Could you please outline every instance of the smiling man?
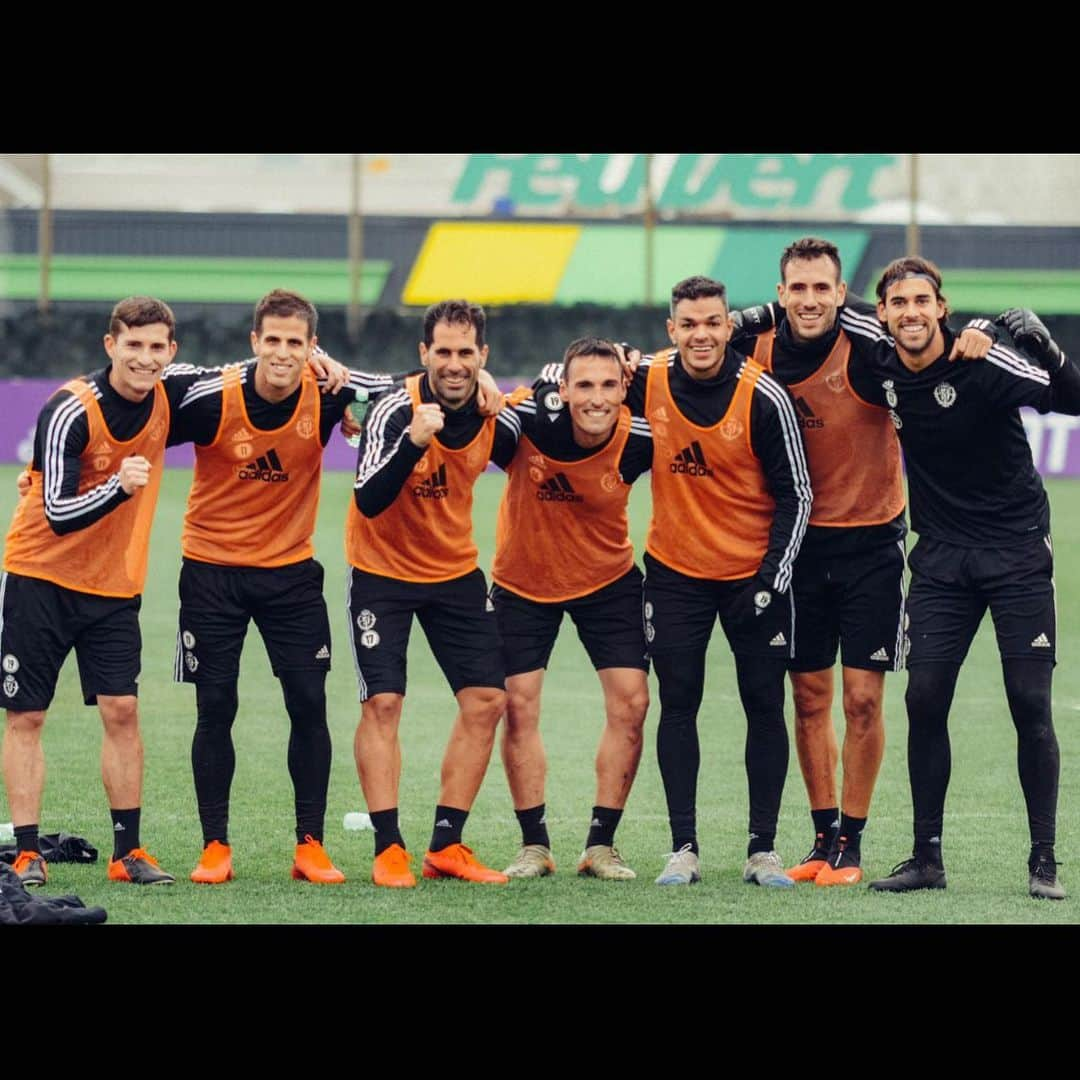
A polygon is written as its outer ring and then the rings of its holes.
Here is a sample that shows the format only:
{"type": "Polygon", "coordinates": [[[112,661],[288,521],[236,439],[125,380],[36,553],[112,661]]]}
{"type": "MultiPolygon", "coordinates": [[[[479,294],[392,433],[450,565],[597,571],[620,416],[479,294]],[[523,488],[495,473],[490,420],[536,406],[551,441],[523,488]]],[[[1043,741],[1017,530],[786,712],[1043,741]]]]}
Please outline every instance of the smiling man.
{"type": "Polygon", "coordinates": [[[473,486],[491,459],[500,453],[512,454],[521,423],[510,409],[488,418],[476,411],[477,382],[487,357],[484,309],[463,300],[448,300],[432,306],[425,313],[419,353],[426,374],[409,378],[403,389],[387,395],[369,413],[359,449],[357,475],[346,527],[346,553],[350,565],[349,612],[362,708],[354,745],[358,775],[375,831],[374,883],[385,887],[413,887],[416,883],[397,817],[401,754],[398,732],[406,688],[406,651],[415,614],[459,705],[443,760],[441,787],[430,845],[423,861],[422,874],[429,878],[453,877],[479,883],[506,883],[509,878],[482,865],[462,840],[462,831],[490,759],[497,725],[506,704],[498,633],[472,534],[473,486]]]}
{"type": "Polygon", "coordinates": [[[723,283],[697,276],[678,283],[672,290],[668,333],[674,348],[641,360],[626,399],[633,413],[646,416],[653,434],[652,515],[646,544],[644,606],[650,655],[658,677],[661,702],[657,746],[674,848],[657,884],[687,885],[701,880],[696,823],[696,791],[700,760],[696,718],[703,695],[707,647],[718,616],[734,656],[739,696],[747,721],[745,759],[749,790],[749,839],[743,880],[766,887],[793,887],[773,846],[788,760],[788,739],[783,713],[785,664],[795,644],[795,613],[790,592],[792,569],[804,536],[812,499],[803,441],[790,394],[759,365],[729,347],[733,327],[723,283]]]}
{"type": "Polygon", "coordinates": [[[869,888],[893,893],[946,887],[941,843],[945,798],[952,766],[947,721],[959,671],[988,606],[993,617],[1008,704],[1017,737],[1017,768],[1026,805],[1031,846],[1028,863],[1030,896],[1042,899],[1063,899],[1066,891],[1057,877],[1054,849],[1060,759],[1051,713],[1051,687],[1056,648],[1056,620],[1049,503],[1018,413],[1019,405],[1080,416],[1080,370],[1063,355],[1034,313],[1015,309],[999,317],[1018,345],[1036,359],[1037,365],[996,344],[981,363],[949,364],[955,340],[945,321],[948,310],[939,269],[928,260],[909,256],[889,263],[877,284],[878,316],[889,330],[852,324],[867,344],[868,367],[859,392],[890,410],[902,444],[909,481],[912,527],[920,536],[910,558],[912,575],[908,598],[908,763],[914,814],[914,855],[869,888]]]}
{"type": "Polygon", "coordinates": [[[632,482],[652,465],[652,440],[646,420],[632,417],[626,406],[620,357],[614,344],[591,336],[572,342],[565,351],[560,384],[537,381],[530,396],[514,406],[523,431],[511,457],[494,457],[510,476],[499,510],[491,594],[499,624],[506,672],[507,708],[501,754],[522,836],[522,848],[505,873],[511,877],[541,877],[555,870],[545,818],[546,761],[539,726],[543,677],[565,612],[570,615],[599,678],[604,694],[606,721],[596,754],[596,797],[578,873],[606,880],[630,880],[636,876],[614,846],[614,836],[640,763],[643,724],[648,705],[646,644],[641,619],[641,573],[635,564],[628,532],[627,502],[632,482]]]}
{"type": "Polygon", "coordinates": [[[74,647],[85,704],[97,704],[103,724],[101,770],[114,830],[114,852],[108,866],[109,879],[144,884],[171,884],[174,880],[140,844],[143,757],[137,698],[141,645],[138,615],[147,569],[150,530],[157,499],[170,420],[170,404],[160,379],[177,350],[174,315],[165,303],[149,297],[133,297],[115,305],[103,343],[111,364],[101,371],[71,380],[49,399],[38,418],[28,489],[20,498],[6,542],[0,593],[0,650],[7,717],[3,748],[4,779],[18,847],[15,869],[25,885],[44,885],[48,870],[39,850],[38,827],[45,775],[41,736],[61,665],[74,647]]]}
{"type": "Polygon", "coordinates": [[[393,377],[348,371],[346,384],[334,395],[321,395],[310,362],[317,343],[317,311],[299,294],[276,289],[256,303],[250,342],[256,359],[195,383],[180,402],[174,441],[194,441],[197,461],[181,538],[183,561],[179,583],[180,603],[175,679],[196,685],[197,717],[191,757],[205,850],[190,877],[199,884],[220,884],[233,878],[232,848],[228,838],[229,798],[236,761],[231,732],[237,711],[240,656],[249,622],[254,619],[281,687],[290,724],[287,760],[294,791],[296,845],[291,877],[326,885],[345,881],[322,846],[332,747],[326,719],[325,679],[331,663],[331,635],[323,591],[323,568],[314,557],[313,539],[319,496],[323,448],[359,390],[373,396],[392,388],[393,377]]]}

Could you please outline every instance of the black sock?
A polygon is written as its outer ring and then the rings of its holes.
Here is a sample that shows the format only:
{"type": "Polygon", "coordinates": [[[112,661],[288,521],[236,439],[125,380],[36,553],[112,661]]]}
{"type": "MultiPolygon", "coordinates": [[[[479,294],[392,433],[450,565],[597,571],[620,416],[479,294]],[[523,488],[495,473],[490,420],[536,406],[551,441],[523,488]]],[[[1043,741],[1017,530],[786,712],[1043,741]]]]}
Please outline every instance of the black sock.
{"type": "Polygon", "coordinates": [[[661,709],[656,738],[658,762],[664,787],[672,839],[672,852],[677,852],[687,845],[698,855],[696,832],[696,791],[700,760],[700,748],[697,730],[697,713],[703,696],[705,651],[701,649],[661,654],[653,657],[653,663],[659,682],[661,709]]]}
{"type": "Polygon", "coordinates": [[[927,840],[916,841],[914,848],[914,856],[918,861],[940,867],[943,866],[940,837],[934,837],[927,840]]]}
{"type": "Polygon", "coordinates": [[[437,805],[435,815],[435,821],[429,850],[436,853],[453,844],[461,842],[463,829],[470,811],[437,805]]]}
{"type": "Polygon", "coordinates": [[[843,839],[847,850],[857,854],[860,850],[861,835],[865,827],[867,819],[850,816],[842,813],[837,839],[843,839]]]}
{"type": "Polygon", "coordinates": [[[139,838],[141,809],[137,807],[129,809],[110,809],[113,824],[114,844],[113,860],[119,860],[136,848],[141,847],[139,838]]]}
{"type": "Polygon", "coordinates": [[[1032,844],[1028,862],[1029,870],[1033,870],[1038,861],[1043,860],[1056,864],[1054,845],[1045,843],[1036,842],[1032,844]]]}
{"type": "Polygon", "coordinates": [[[614,834],[622,815],[623,810],[598,806],[594,806],[589,831],[586,842],[586,848],[596,845],[613,846],[614,842],[614,834]]]}
{"type": "Polygon", "coordinates": [[[916,846],[933,847],[936,841],[939,862],[945,800],[951,772],[951,749],[947,726],[948,715],[954,694],[959,665],[955,663],[927,662],[910,667],[905,699],[909,721],[907,754],[909,777],[912,794],[914,835],[916,846]]]}
{"type": "Polygon", "coordinates": [[[747,851],[748,857],[756,853],[773,851],[775,847],[775,832],[768,833],[751,833],[748,844],[747,851]]]}
{"type": "Polygon", "coordinates": [[[399,828],[398,815],[398,807],[371,813],[370,818],[375,831],[375,849],[374,853],[376,857],[393,844],[398,844],[405,850],[405,844],[399,828]]]}
{"type": "Polygon", "coordinates": [[[816,810],[811,810],[815,833],[815,847],[828,852],[834,843],[839,826],[839,820],[840,812],[838,806],[816,810]]]}
{"type": "Polygon", "coordinates": [[[304,843],[307,835],[321,843],[323,839],[325,814],[331,763],[331,741],[326,719],[325,672],[317,670],[296,670],[283,673],[280,678],[285,704],[290,720],[290,733],[287,758],[288,768],[293,785],[297,844],[304,843]]]}
{"type": "Polygon", "coordinates": [[[235,753],[230,732],[239,706],[236,683],[200,683],[196,685],[197,721],[191,747],[191,760],[204,847],[216,840],[227,845],[230,789],[235,769],[235,753]]]}
{"type": "Polygon", "coordinates": [[[39,824],[36,823],[13,828],[17,852],[29,851],[41,855],[39,835],[39,824]]]}
{"type": "Polygon", "coordinates": [[[546,826],[546,805],[542,803],[535,807],[514,811],[521,829],[523,845],[540,845],[550,848],[550,841],[546,826]]]}

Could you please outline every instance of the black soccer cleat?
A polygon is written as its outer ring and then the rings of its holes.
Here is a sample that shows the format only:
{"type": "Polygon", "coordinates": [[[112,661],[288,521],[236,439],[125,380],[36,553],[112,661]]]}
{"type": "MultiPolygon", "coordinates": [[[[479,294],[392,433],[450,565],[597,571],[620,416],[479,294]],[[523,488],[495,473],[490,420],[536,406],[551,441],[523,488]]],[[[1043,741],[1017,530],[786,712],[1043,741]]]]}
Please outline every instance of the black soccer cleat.
{"type": "Polygon", "coordinates": [[[894,892],[903,892],[921,889],[944,889],[946,885],[946,875],[942,864],[922,861],[915,856],[894,867],[887,877],[870,882],[868,888],[873,891],[894,892]]]}
{"type": "Polygon", "coordinates": [[[1032,855],[1029,861],[1029,892],[1032,897],[1040,899],[1061,900],[1066,899],[1066,889],[1057,879],[1056,868],[1057,864],[1052,851],[1032,855]]]}

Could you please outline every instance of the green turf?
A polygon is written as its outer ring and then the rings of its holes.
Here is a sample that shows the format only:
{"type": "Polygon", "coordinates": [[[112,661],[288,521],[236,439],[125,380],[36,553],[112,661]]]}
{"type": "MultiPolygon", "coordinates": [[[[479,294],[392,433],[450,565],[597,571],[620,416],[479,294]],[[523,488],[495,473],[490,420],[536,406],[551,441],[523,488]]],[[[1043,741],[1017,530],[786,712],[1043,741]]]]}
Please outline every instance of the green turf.
{"type": "MultiPolygon", "coordinates": [[[[747,791],[742,759],[744,724],[736,699],[731,659],[717,632],[700,719],[702,762],[698,803],[704,882],[690,889],[653,886],[670,844],[655,752],[656,704],[649,711],[644,759],[617,842],[639,877],[628,884],[578,879],[572,870],[583,843],[593,795],[592,759],[601,721],[600,688],[571,629],[565,629],[553,657],[544,699],[543,727],[549,760],[548,817],[559,872],[552,878],[497,888],[425,881],[414,891],[378,890],[368,880],[373,834],[343,832],[343,813],[363,808],[350,748],[359,706],[344,624],[343,516],[351,485],[347,473],[326,475],[316,547],[326,570],[336,656],[328,685],[334,757],[326,835],[327,848],[350,880],[342,887],[319,887],[288,880],[292,852],[291,793],[285,762],[287,720],[258,635],[249,634],[241,679],[231,831],[238,880],[223,887],[198,887],[185,880],[199,853],[200,838],[188,758],[194,711],[192,688],[171,683],[180,525],[190,473],[169,470],[162,490],[142,615],[144,643],[141,697],[147,755],[143,839],[180,882],[173,888],[140,889],[106,883],[104,862],[91,866],[53,865],[48,892],[73,892],[108,909],[110,923],[604,923],[913,922],[1066,923],[1076,921],[1078,898],[1057,905],[1026,897],[1027,830],[1015,767],[1015,746],[989,620],[984,624],[962,673],[952,714],[953,775],[943,840],[950,885],[941,893],[894,896],[870,894],[864,888],[767,891],[742,884],[747,791]]],[[[1049,483],[1054,512],[1060,621],[1054,709],[1063,756],[1058,855],[1064,862],[1063,879],[1080,898],[1077,716],[1080,705],[1080,486],[1068,480],[1049,483]]],[[[41,824],[44,831],[77,832],[108,854],[110,829],[97,761],[101,731],[96,712],[81,706],[73,657],[66,664],[44,734],[49,773],[41,824]]],[[[441,757],[454,703],[417,629],[410,654],[410,686],[403,723],[402,826],[411,850],[422,855],[431,827],[441,757]]],[[[887,677],[887,751],[863,846],[869,875],[885,873],[910,850],[910,804],[904,755],[903,673],[887,677]]],[[[519,837],[497,754],[466,828],[466,839],[489,864],[503,867],[514,855],[519,837]]],[[[786,861],[802,857],[811,837],[804,791],[793,750],[777,845],[786,861]]],[[[495,505],[504,480],[490,475],[479,481],[475,516],[483,566],[490,561],[495,505]]],[[[646,482],[632,499],[634,537],[639,553],[649,504],[646,482]]],[[[16,469],[0,466],[0,520],[10,520],[16,469]]],[[[0,821],[10,817],[0,801],[0,821]]]]}

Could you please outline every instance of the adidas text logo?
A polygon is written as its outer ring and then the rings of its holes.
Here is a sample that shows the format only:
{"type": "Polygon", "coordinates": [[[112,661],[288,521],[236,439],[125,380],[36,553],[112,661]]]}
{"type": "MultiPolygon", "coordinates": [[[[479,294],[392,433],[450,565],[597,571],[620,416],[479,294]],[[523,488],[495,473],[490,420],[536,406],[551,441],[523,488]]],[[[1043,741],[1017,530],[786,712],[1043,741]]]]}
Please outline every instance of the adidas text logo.
{"type": "Polygon", "coordinates": [[[323,645],[315,655],[315,659],[330,659],[330,653],[327,645],[323,645]]]}
{"type": "Polygon", "coordinates": [[[268,482],[284,482],[289,480],[288,473],[284,471],[284,467],[275,451],[271,448],[265,456],[259,456],[253,464],[243,466],[237,474],[239,480],[252,480],[268,482]]]}
{"type": "Polygon", "coordinates": [[[778,632],[771,640],[769,644],[772,646],[783,646],[787,644],[785,637],[783,632],[778,632]]]}
{"type": "Polygon", "coordinates": [[[1031,643],[1031,647],[1036,647],[1051,648],[1051,643],[1045,633],[1040,633],[1031,643]]]}
{"type": "Polygon", "coordinates": [[[537,498],[542,501],[577,502],[584,502],[584,496],[576,493],[566,476],[560,472],[555,477],[540,484],[537,493],[537,498]]]}
{"type": "Polygon", "coordinates": [[[800,397],[795,399],[797,417],[800,428],[812,428],[816,429],[824,427],[824,421],[816,416],[804,398],[800,397]]]}
{"type": "Polygon", "coordinates": [[[447,484],[445,463],[442,463],[431,476],[414,486],[412,490],[413,495],[422,498],[445,498],[449,493],[447,484]]]}
{"type": "Polygon", "coordinates": [[[705,457],[699,442],[695,440],[688,447],[677,453],[669,468],[672,473],[681,473],[693,476],[713,477],[713,470],[708,467],[705,457]]]}
{"type": "Polygon", "coordinates": [[[870,660],[881,661],[888,661],[891,659],[883,646],[870,656],[870,660]]]}

